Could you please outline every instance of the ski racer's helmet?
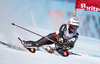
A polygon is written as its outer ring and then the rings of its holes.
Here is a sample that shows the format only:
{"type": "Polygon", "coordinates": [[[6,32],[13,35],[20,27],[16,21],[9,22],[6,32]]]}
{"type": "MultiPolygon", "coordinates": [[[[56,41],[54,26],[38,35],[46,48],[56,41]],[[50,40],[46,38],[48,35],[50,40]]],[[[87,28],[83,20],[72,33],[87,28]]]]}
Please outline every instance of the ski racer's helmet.
{"type": "Polygon", "coordinates": [[[69,19],[68,24],[69,28],[71,28],[77,30],[77,29],[79,26],[79,22],[77,18],[76,17],[72,17],[74,18],[69,19]]]}

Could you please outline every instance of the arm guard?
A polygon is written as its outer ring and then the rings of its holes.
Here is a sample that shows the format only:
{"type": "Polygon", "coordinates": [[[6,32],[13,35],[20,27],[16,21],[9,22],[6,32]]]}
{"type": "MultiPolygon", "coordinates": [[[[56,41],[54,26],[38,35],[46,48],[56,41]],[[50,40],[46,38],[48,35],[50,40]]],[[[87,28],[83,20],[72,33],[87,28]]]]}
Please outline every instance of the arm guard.
{"type": "Polygon", "coordinates": [[[63,38],[64,31],[66,30],[66,24],[65,24],[61,25],[61,26],[59,30],[59,34],[60,38],[63,38]]]}

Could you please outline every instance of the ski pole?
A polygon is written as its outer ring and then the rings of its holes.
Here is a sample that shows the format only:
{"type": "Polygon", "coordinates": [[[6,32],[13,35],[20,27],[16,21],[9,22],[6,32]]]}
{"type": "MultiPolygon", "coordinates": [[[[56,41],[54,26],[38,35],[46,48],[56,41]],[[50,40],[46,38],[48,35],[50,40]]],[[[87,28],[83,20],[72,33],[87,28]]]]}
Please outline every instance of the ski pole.
{"type": "Polygon", "coordinates": [[[20,26],[13,23],[10,23],[13,25],[20,28],[25,30],[31,33],[35,34],[48,40],[55,43],[57,42],[47,37],[45,37],[39,34],[29,30],[20,26]]]}

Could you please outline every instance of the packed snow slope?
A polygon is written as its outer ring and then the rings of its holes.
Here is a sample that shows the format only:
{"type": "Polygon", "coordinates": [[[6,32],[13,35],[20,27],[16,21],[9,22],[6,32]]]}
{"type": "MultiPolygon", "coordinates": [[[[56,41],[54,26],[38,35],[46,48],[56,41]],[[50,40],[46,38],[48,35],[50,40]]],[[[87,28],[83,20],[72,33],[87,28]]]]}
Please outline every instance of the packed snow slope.
{"type": "MultiPolygon", "coordinates": [[[[100,53],[99,55],[100,51],[100,46],[99,48],[100,44],[100,41],[95,39],[96,40],[88,38],[84,37],[86,38],[82,37],[79,37],[78,41],[76,42],[75,47],[71,50],[70,51],[76,52],[80,54],[81,54],[81,56],[73,55],[67,56],[69,57],[64,57],[53,54],[48,53],[40,51],[38,51],[35,53],[34,54],[27,51],[24,51],[13,49],[10,48],[1,44],[0,45],[0,64],[100,64],[100,53]]],[[[19,44],[22,49],[23,47],[19,44]]]]}

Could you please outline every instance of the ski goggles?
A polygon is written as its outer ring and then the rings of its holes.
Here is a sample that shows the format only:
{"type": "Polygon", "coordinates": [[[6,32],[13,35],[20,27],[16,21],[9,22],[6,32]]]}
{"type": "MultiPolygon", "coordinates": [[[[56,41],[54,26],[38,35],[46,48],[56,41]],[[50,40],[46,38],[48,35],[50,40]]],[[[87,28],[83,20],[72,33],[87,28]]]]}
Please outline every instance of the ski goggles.
{"type": "Polygon", "coordinates": [[[79,27],[79,26],[70,25],[70,28],[77,30],[79,27]]]}

